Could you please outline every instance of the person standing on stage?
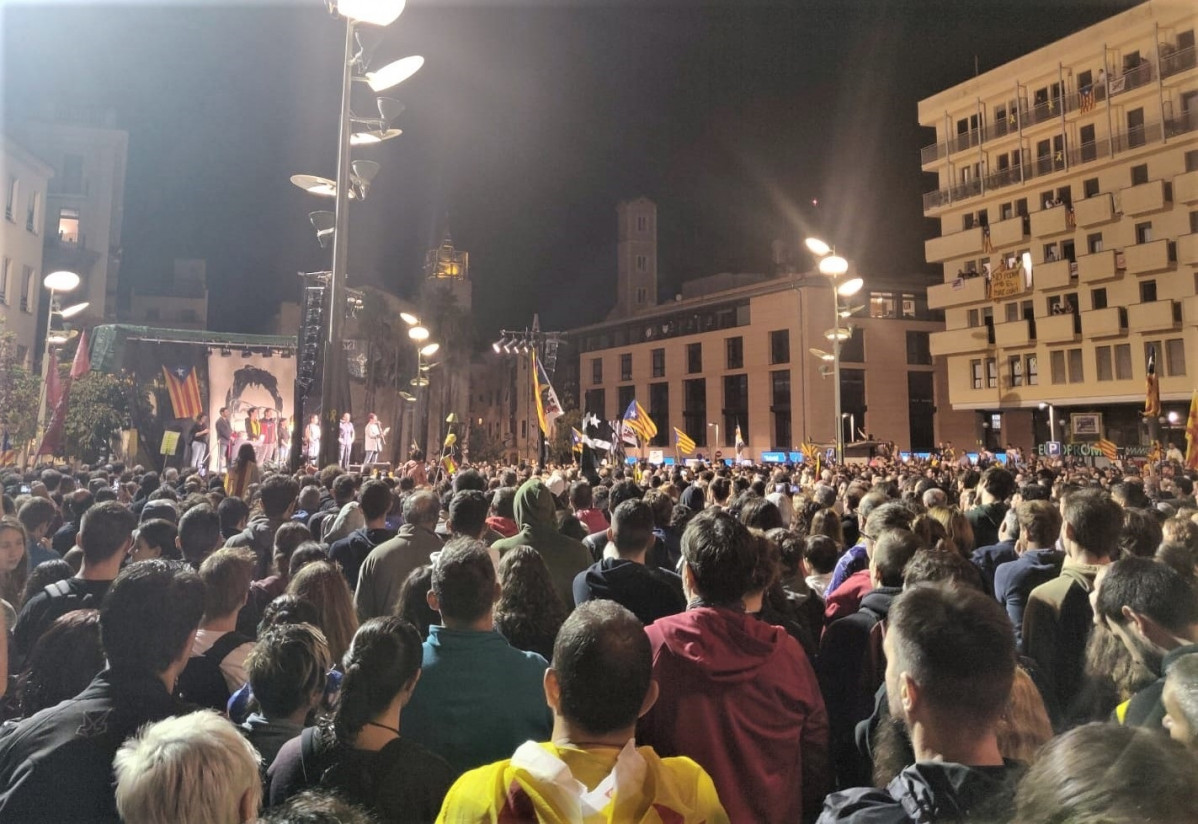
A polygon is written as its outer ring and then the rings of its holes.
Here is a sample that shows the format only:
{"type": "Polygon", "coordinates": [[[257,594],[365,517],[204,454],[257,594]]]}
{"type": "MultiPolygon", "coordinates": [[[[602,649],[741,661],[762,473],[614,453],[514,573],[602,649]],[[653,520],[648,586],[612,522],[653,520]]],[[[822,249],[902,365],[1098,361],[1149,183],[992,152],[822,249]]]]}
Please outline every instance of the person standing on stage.
{"type": "Polygon", "coordinates": [[[346,412],[342,416],[339,427],[340,466],[344,469],[348,469],[351,457],[352,448],[356,435],[354,424],[352,422],[350,413],[346,412]]]}
{"type": "Polygon", "coordinates": [[[218,442],[218,460],[217,471],[221,473],[226,471],[229,459],[229,452],[233,436],[230,418],[230,411],[226,406],[219,409],[219,416],[215,424],[218,442]]]}
{"type": "Polygon", "coordinates": [[[289,466],[292,447],[292,433],[294,426],[294,416],[286,418],[279,417],[277,432],[277,459],[278,463],[284,466],[289,466]]]}
{"type": "Polygon", "coordinates": [[[370,413],[368,417],[368,422],[365,429],[364,445],[365,455],[363,462],[363,467],[376,463],[383,444],[384,433],[380,425],[376,414],[370,413]]]}
{"type": "Polygon", "coordinates": [[[261,423],[261,427],[263,444],[261,458],[263,464],[276,461],[277,437],[277,426],[278,422],[275,416],[275,410],[268,407],[265,412],[264,419],[261,423]]]}
{"type": "Polygon", "coordinates": [[[201,413],[196,419],[191,438],[191,460],[190,465],[203,474],[206,468],[206,460],[208,456],[208,437],[210,429],[207,414],[201,413]]]}
{"type": "Polygon", "coordinates": [[[245,438],[258,446],[260,443],[262,432],[261,422],[259,418],[259,409],[255,407],[251,407],[245,421],[245,438]]]}
{"type": "Polygon", "coordinates": [[[306,447],[306,455],[309,463],[315,465],[319,465],[321,442],[321,429],[319,415],[312,415],[309,423],[306,427],[304,440],[306,447]]]}

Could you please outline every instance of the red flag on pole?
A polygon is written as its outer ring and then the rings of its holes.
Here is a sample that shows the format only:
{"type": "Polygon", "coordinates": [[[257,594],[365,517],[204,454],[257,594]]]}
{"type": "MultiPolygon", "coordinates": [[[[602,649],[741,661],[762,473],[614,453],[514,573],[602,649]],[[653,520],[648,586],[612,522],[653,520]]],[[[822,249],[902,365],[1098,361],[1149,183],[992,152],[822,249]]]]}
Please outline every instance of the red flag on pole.
{"type": "Polygon", "coordinates": [[[78,379],[91,370],[86,329],[80,335],[78,344],[73,361],[70,376],[73,379],[78,379]]]}
{"type": "Polygon", "coordinates": [[[56,352],[51,352],[47,373],[46,390],[47,406],[53,409],[52,417],[44,432],[42,440],[37,449],[35,456],[47,454],[54,455],[61,451],[64,426],[70,383],[62,381],[59,374],[59,366],[56,352]]]}

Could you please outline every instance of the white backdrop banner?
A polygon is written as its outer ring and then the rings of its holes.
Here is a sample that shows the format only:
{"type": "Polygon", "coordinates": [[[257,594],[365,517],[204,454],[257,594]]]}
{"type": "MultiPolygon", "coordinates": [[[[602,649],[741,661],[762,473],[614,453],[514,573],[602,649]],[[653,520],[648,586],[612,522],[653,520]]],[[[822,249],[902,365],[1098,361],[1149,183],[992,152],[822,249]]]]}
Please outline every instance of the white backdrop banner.
{"type": "MultiPolygon", "coordinates": [[[[208,359],[208,404],[210,425],[209,444],[209,468],[216,469],[217,443],[215,422],[222,407],[229,407],[235,445],[245,437],[246,420],[251,409],[258,408],[260,418],[264,417],[267,409],[275,410],[277,421],[287,421],[293,414],[293,395],[296,372],[296,358],[267,357],[257,352],[247,359],[239,353],[223,357],[218,350],[211,350],[208,359]]],[[[289,444],[280,444],[280,449],[286,449],[289,444]]],[[[259,448],[259,459],[264,456],[259,448]]],[[[278,456],[266,456],[273,460],[278,456]]]]}

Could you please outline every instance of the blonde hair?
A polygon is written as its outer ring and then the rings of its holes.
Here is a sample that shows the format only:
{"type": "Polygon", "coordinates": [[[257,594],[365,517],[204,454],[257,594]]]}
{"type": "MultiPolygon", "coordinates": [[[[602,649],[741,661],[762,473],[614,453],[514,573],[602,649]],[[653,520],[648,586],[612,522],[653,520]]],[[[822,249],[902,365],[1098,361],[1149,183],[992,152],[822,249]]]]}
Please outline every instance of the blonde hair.
{"type": "Polygon", "coordinates": [[[152,824],[169,821],[175,824],[241,824],[241,800],[249,792],[255,816],[261,801],[261,783],[258,753],[233,724],[212,710],[204,710],[186,715],[169,718],[147,726],[124,742],[114,757],[114,768],[117,781],[115,795],[118,812],[125,824],[152,824]]]}
{"type": "Polygon", "coordinates": [[[324,632],[333,661],[339,665],[359,626],[352,595],[344,576],[331,561],[319,560],[305,565],[291,580],[287,588],[287,593],[308,600],[317,608],[319,628],[324,632]]]}
{"type": "Polygon", "coordinates": [[[1004,758],[1022,762],[1029,765],[1033,764],[1041,747],[1053,737],[1053,730],[1042,698],[1037,687],[1023,667],[1017,667],[1008,704],[996,727],[999,750],[1004,758]]]}
{"type": "Polygon", "coordinates": [[[968,519],[962,511],[955,507],[946,507],[938,506],[930,509],[927,514],[942,524],[947,532],[949,538],[956,547],[960,554],[969,559],[974,549],[974,535],[972,527],[968,519]]]}

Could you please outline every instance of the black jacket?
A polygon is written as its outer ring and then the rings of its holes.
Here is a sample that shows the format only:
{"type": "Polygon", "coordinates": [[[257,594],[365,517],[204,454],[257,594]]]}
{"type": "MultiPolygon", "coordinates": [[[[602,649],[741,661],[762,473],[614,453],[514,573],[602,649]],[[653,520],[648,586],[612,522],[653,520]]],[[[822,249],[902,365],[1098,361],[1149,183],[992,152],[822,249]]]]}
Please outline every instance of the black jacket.
{"type": "Polygon", "coordinates": [[[329,558],[339,564],[346,578],[351,591],[356,590],[361,564],[375,547],[396,536],[396,532],[385,529],[368,529],[364,527],[354,531],[347,536],[333,543],[329,550],[329,558]]]}
{"type": "Polygon", "coordinates": [[[143,725],[188,711],[186,707],[171,696],[160,679],[151,674],[108,669],[101,672],[82,693],[13,726],[0,741],[0,822],[118,822],[114,792],[113,759],[120,745],[143,725]]]}
{"type": "Polygon", "coordinates": [[[594,599],[612,600],[632,611],[643,624],[648,625],[658,618],[679,613],[687,609],[680,578],[677,574],[623,559],[604,559],[578,574],[572,583],[575,605],[594,599]]]}
{"type": "Polygon", "coordinates": [[[1173,649],[1162,658],[1161,678],[1134,694],[1130,700],[1122,723],[1131,726],[1141,726],[1160,730],[1166,712],[1162,700],[1165,678],[1170,668],[1177,660],[1188,655],[1198,654],[1198,644],[1188,644],[1173,649]]]}
{"type": "Polygon", "coordinates": [[[972,767],[952,762],[917,762],[903,770],[884,790],[873,788],[857,788],[831,794],[827,797],[818,824],[832,824],[851,821],[855,824],[956,824],[996,824],[1009,821],[1013,815],[1016,786],[1026,769],[1022,763],[1007,761],[1002,767],[972,767]]]}

